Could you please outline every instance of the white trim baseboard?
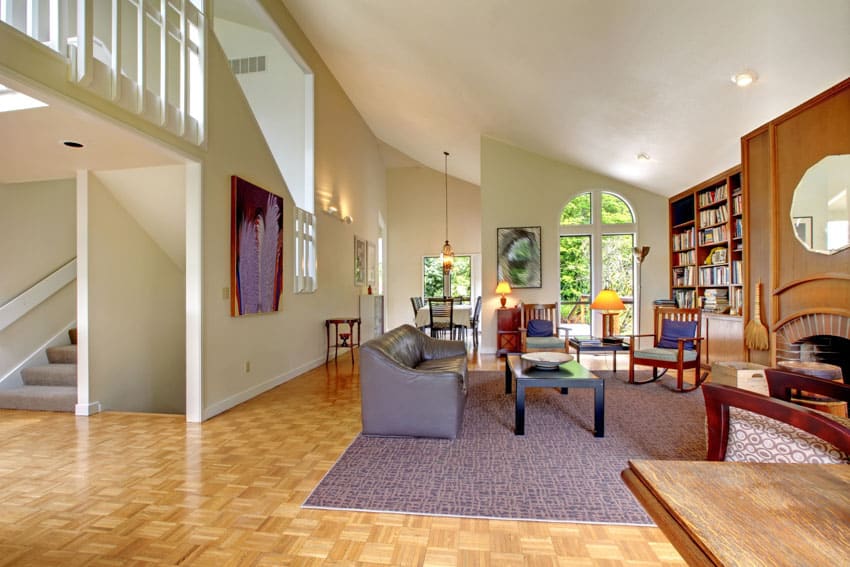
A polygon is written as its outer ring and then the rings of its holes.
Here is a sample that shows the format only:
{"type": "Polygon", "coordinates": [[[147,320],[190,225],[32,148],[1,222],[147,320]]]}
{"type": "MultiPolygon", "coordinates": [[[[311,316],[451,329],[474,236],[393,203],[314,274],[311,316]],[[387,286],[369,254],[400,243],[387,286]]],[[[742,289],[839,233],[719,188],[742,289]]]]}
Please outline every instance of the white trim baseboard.
{"type": "Polygon", "coordinates": [[[286,373],[256,385],[213,404],[203,409],[203,421],[207,420],[263,393],[325,363],[320,357],[319,359],[309,362],[286,373]]]}
{"type": "Polygon", "coordinates": [[[79,403],[75,405],[75,415],[80,416],[90,416],[101,412],[102,408],[100,402],[96,402],[86,403],[79,403]]]}

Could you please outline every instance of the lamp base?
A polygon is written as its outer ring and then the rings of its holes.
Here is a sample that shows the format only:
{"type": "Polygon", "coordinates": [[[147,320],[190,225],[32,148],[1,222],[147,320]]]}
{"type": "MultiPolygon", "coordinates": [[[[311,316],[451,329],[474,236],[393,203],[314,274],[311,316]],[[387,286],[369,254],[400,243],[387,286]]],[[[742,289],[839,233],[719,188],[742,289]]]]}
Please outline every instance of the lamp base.
{"type": "Polygon", "coordinates": [[[501,304],[501,308],[505,308],[506,304],[506,298],[503,294],[500,299],[501,304]]]}
{"type": "Polygon", "coordinates": [[[615,313],[612,314],[604,313],[602,315],[602,339],[614,335],[614,319],[619,315],[615,313]]]}

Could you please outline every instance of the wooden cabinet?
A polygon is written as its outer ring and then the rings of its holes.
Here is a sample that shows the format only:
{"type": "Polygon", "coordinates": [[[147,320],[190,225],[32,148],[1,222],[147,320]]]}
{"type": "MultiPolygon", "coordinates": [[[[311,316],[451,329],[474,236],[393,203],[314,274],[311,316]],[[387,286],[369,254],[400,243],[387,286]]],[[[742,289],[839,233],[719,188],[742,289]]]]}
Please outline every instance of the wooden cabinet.
{"type": "Polygon", "coordinates": [[[743,317],[709,313],[703,313],[701,335],[705,338],[701,349],[702,365],[709,367],[714,363],[728,361],[745,361],[745,354],[743,336],[743,317]]]}
{"type": "Polygon", "coordinates": [[[497,309],[497,355],[501,356],[510,353],[520,352],[520,338],[518,329],[520,325],[520,310],[517,306],[512,308],[501,308],[497,309]]]}
{"type": "Polygon", "coordinates": [[[383,295],[361,295],[359,305],[361,324],[361,343],[381,335],[384,333],[383,311],[383,295]]]}
{"type": "Polygon", "coordinates": [[[669,207],[670,213],[671,296],[682,307],[701,306],[705,311],[740,315],[743,311],[744,240],[743,235],[744,210],[740,167],[737,166],[670,199],[669,207]]]}

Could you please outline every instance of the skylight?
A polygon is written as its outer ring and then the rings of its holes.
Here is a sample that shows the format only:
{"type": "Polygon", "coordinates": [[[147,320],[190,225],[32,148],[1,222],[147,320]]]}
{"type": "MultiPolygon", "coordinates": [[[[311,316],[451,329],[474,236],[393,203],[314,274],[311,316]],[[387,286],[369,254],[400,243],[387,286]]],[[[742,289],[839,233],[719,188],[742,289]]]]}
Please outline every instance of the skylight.
{"type": "Polygon", "coordinates": [[[0,83],[0,112],[4,112],[20,110],[48,106],[43,102],[13,90],[0,83]]]}

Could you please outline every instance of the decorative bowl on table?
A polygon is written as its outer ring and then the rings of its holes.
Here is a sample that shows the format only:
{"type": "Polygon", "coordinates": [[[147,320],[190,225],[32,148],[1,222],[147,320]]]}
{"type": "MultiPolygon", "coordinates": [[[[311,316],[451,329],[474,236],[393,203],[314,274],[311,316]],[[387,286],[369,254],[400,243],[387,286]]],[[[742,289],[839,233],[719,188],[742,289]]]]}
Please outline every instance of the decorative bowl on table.
{"type": "Polygon", "coordinates": [[[534,352],[521,355],[522,360],[532,363],[539,369],[552,370],[557,369],[560,364],[573,360],[573,356],[569,354],[560,352],[534,352]]]}

